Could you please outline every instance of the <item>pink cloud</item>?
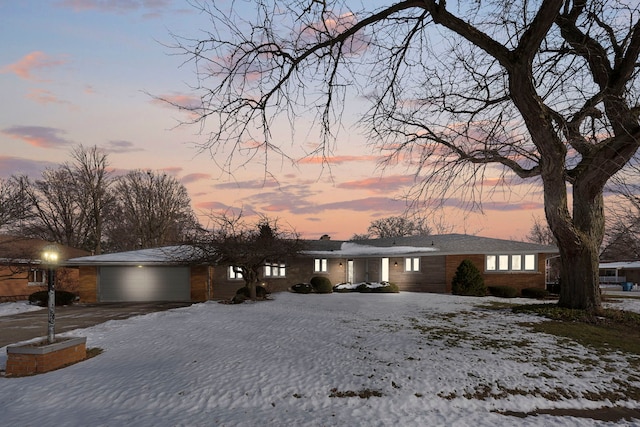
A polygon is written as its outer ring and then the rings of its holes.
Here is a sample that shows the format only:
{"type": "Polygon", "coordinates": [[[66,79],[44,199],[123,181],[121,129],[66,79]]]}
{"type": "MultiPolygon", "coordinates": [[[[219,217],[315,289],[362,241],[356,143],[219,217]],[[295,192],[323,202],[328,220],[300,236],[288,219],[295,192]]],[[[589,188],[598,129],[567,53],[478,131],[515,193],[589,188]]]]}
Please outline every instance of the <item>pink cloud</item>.
{"type": "Polygon", "coordinates": [[[252,180],[248,181],[238,181],[222,183],[215,184],[213,188],[220,189],[230,189],[234,190],[249,189],[254,189],[275,188],[279,187],[279,183],[273,180],[252,180]]]}
{"type": "Polygon", "coordinates": [[[0,132],[12,138],[24,141],[33,146],[43,148],[54,148],[71,144],[72,142],[63,138],[59,135],[66,133],[64,130],[49,127],[33,126],[13,126],[0,131],[0,132]]]}
{"type": "Polygon", "coordinates": [[[58,2],[58,6],[70,8],[75,11],[78,12],[89,10],[97,10],[105,12],[118,13],[123,13],[143,9],[155,10],[156,11],[169,6],[171,2],[168,0],[111,0],[107,1],[103,0],[63,0],[58,2]]]}
{"type": "Polygon", "coordinates": [[[42,171],[49,167],[54,167],[58,164],[51,162],[34,160],[9,156],[0,156],[0,176],[7,177],[14,175],[25,175],[33,177],[37,177],[41,175],[42,171]]]}
{"type": "Polygon", "coordinates": [[[151,104],[167,107],[173,108],[177,107],[186,109],[191,110],[199,109],[202,105],[200,98],[192,95],[182,94],[164,94],[166,95],[161,95],[151,100],[151,104]]]}
{"type": "Polygon", "coordinates": [[[70,105],[70,102],[59,99],[56,95],[49,91],[42,89],[31,89],[26,96],[29,99],[34,101],[39,104],[45,105],[47,104],[51,104],[70,105]]]}
{"type": "Polygon", "coordinates": [[[211,175],[203,173],[193,173],[185,175],[181,180],[182,185],[183,184],[187,184],[201,180],[207,180],[211,178],[211,175]]]}
{"type": "Polygon", "coordinates": [[[51,57],[43,52],[39,51],[35,51],[26,55],[16,62],[3,67],[1,71],[4,73],[13,73],[22,79],[32,80],[36,79],[33,75],[33,73],[52,68],[65,64],[67,61],[63,59],[58,59],[51,57]]]}
{"type": "Polygon", "coordinates": [[[135,147],[135,144],[129,141],[117,140],[112,140],[102,147],[101,147],[105,152],[110,153],[126,153],[130,152],[143,151],[143,149],[135,147]]]}
{"type": "Polygon", "coordinates": [[[354,181],[350,181],[339,184],[338,188],[361,190],[367,190],[377,192],[388,192],[397,190],[403,187],[415,184],[415,178],[411,175],[395,175],[397,176],[379,177],[375,177],[354,181]]]}
{"type": "Polygon", "coordinates": [[[380,160],[380,156],[374,156],[370,155],[362,156],[355,156],[352,155],[348,156],[330,156],[325,158],[316,156],[314,157],[305,157],[297,161],[300,164],[321,164],[325,163],[334,164],[340,164],[348,162],[376,162],[380,160]]]}

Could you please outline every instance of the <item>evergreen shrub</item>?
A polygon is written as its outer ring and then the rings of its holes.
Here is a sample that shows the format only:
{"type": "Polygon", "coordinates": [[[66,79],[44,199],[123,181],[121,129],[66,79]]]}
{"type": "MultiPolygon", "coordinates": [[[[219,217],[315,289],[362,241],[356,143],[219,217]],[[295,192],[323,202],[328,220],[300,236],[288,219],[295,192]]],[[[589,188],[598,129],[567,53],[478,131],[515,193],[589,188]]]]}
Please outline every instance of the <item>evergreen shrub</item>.
{"type": "Polygon", "coordinates": [[[369,285],[368,283],[362,283],[358,285],[355,290],[357,292],[363,293],[367,293],[372,292],[372,290],[369,285]]]}
{"type": "Polygon", "coordinates": [[[371,291],[375,293],[399,293],[399,289],[397,285],[393,283],[385,283],[380,287],[372,288],[371,291]]]}
{"type": "Polygon", "coordinates": [[[461,262],[456,271],[452,283],[452,292],[454,295],[475,296],[485,296],[487,292],[482,275],[478,269],[471,260],[466,259],[461,262]]]}
{"type": "Polygon", "coordinates": [[[311,293],[313,289],[312,285],[308,283],[299,283],[294,285],[290,288],[292,292],[296,293],[307,294],[311,293]]]}
{"type": "MultiPolygon", "coordinates": [[[[77,296],[74,293],[66,291],[60,290],[55,290],[55,305],[58,306],[71,305],[77,296]]],[[[48,291],[36,291],[30,295],[29,295],[28,299],[31,304],[38,305],[43,307],[48,305],[48,291]]]]}
{"type": "Polygon", "coordinates": [[[313,289],[317,293],[322,293],[320,294],[329,293],[333,293],[333,287],[331,282],[329,278],[322,276],[315,276],[311,278],[310,283],[313,289]]]}

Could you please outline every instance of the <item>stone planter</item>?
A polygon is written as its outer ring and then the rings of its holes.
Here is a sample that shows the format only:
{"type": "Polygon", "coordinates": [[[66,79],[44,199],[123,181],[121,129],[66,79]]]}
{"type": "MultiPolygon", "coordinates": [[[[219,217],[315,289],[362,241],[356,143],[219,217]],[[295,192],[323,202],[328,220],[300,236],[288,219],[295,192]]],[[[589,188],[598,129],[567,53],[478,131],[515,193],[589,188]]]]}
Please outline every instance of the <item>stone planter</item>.
{"type": "Polygon", "coordinates": [[[8,346],[7,351],[6,376],[11,377],[26,376],[51,371],[86,359],[86,337],[65,337],[63,338],[57,338],[54,343],[48,344],[46,340],[38,342],[26,344],[8,346]]]}

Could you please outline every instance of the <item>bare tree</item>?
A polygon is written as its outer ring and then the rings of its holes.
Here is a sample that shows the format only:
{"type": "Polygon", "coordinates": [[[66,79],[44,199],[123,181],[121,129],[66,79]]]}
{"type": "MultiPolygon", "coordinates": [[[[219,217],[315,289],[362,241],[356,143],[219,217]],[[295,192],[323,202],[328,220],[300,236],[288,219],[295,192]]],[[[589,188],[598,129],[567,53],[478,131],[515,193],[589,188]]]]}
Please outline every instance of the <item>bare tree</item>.
{"type": "Polygon", "coordinates": [[[192,235],[199,226],[191,207],[190,200],[186,188],[174,177],[149,171],[134,170],[118,178],[114,184],[116,199],[106,231],[110,250],[126,250],[155,247],[183,242],[192,235]]]}
{"type": "Polygon", "coordinates": [[[40,179],[30,183],[28,190],[30,201],[33,206],[33,215],[30,221],[24,225],[23,234],[28,236],[56,242],[76,248],[85,248],[90,231],[85,210],[83,208],[84,204],[78,192],[78,186],[72,173],[63,166],[56,169],[50,168],[45,170],[40,179]]]}
{"type": "Polygon", "coordinates": [[[29,218],[31,211],[31,202],[27,190],[28,182],[25,177],[20,177],[16,176],[8,179],[4,179],[0,178],[0,231],[7,233],[11,233],[19,229],[22,222],[29,218]]]}
{"type": "Polygon", "coordinates": [[[473,2],[447,3],[443,0],[408,0],[371,10],[355,10],[348,1],[255,0],[255,16],[247,16],[246,10],[221,10],[217,1],[195,3],[211,19],[211,27],[200,39],[176,38],[176,48],[195,61],[203,105],[190,110],[208,137],[201,147],[215,153],[228,143],[233,147],[250,140],[257,153],[281,152],[283,148],[270,138],[270,129],[277,117],[293,119],[310,110],[317,111],[321,135],[318,151],[327,153],[341,122],[345,98],[360,95],[369,99],[371,107],[361,119],[370,140],[388,152],[390,161],[408,159],[421,183],[412,198],[419,200],[456,195],[467,200],[483,200],[483,178],[497,176],[537,180],[543,188],[546,219],[558,243],[562,261],[560,306],[596,310],[601,307],[598,279],[598,251],[604,235],[603,189],[608,180],[628,162],[640,147],[639,97],[640,5],[629,0],[561,0],[473,2]]]}
{"type": "Polygon", "coordinates": [[[56,168],[46,169],[40,178],[32,181],[25,177],[13,177],[14,180],[28,197],[27,205],[30,211],[20,226],[20,234],[51,241],[97,253],[101,253],[102,230],[106,208],[112,199],[109,193],[110,178],[107,169],[107,156],[95,147],[87,148],[80,145],[71,152],[73,162],[67,162],[56,168]]]}
{"type": "Polygon", "coordinates": [[[534,217],[534,223],[531,228],[529,233],[526,237],[527,240],[534,243],[545,245],[554,245],[556,244],[554,236],[552,232],[546,222],[542,219],[538,217],[534,217]]]}
{"type": "Polygon", "coordinates": [[[226,213],[219,215],[211,215],[213,228],[194,244],[205,254],[203,261],[231,267],[237,273],[241,274],[249,291],[251,299],[256,300],[256,284],[262,280],[261,273],[268,263],[281,263],[296,256],[303,248],[303,242],[295,231],[280,226],[277,220],[262,216],[257,223],[250,223],[244,218],[242,212],[236,215],[226,213]]]}
{"type": "Polygon", "coordinates": [[[608,186],[608,190],[613,194],[615,201],[608,206],[607,213],[606,230],[603,247],[600,256],[601,260],[616,261],[627,261],[640,259],[640,184],[640,166],[635,158],[631,165],[624,171],[615,176],[608,186]]]}
{"type": "Polygon", "coordinates": [[[367,234],[363,235],[354,235],[351,240],[374,238],[386,238],[421,235],[425,236],[431,234],[431,229],[424,218],[418,219],[411,219],[406,216],[392,216],[375,220],[371,222],[367,230],[367,234]]]}
{"type": "Polygon", "coordinates": [[[65,169],[73,176],[76,184],[80,207],[84,212],[90,229],[84,249],[89,250],[96,254],[102,253],[103,228],[106,214],[114,200],[113,195],[110,191],[111,177],[108,168],[109,164],[106,153],[102,152],[95,146],[88,148],[81,145],[71,151],[73,163],[64,165],[65,169]]]}

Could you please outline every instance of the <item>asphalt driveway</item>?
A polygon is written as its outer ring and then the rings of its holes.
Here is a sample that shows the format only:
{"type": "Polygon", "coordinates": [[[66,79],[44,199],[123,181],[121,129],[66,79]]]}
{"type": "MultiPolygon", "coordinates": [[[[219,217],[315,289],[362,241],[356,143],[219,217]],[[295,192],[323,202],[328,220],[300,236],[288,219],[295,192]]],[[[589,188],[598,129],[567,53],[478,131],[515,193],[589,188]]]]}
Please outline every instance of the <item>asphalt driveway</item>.
{"type": "MultiPolygon", "coordinates": [[[[124,319],[134,316],[181,307],[188,307],[191,303],[107,303],[103,304],[79,304],[68,306],[56,307],[55,333],[60,333],[75,329],[88,327],[111,320],[124,319]]],[[[46,337],[48,325],[48,311],[46,307],[41,310],[0,317],[0,347],[40,337],[46,337]]]]}

